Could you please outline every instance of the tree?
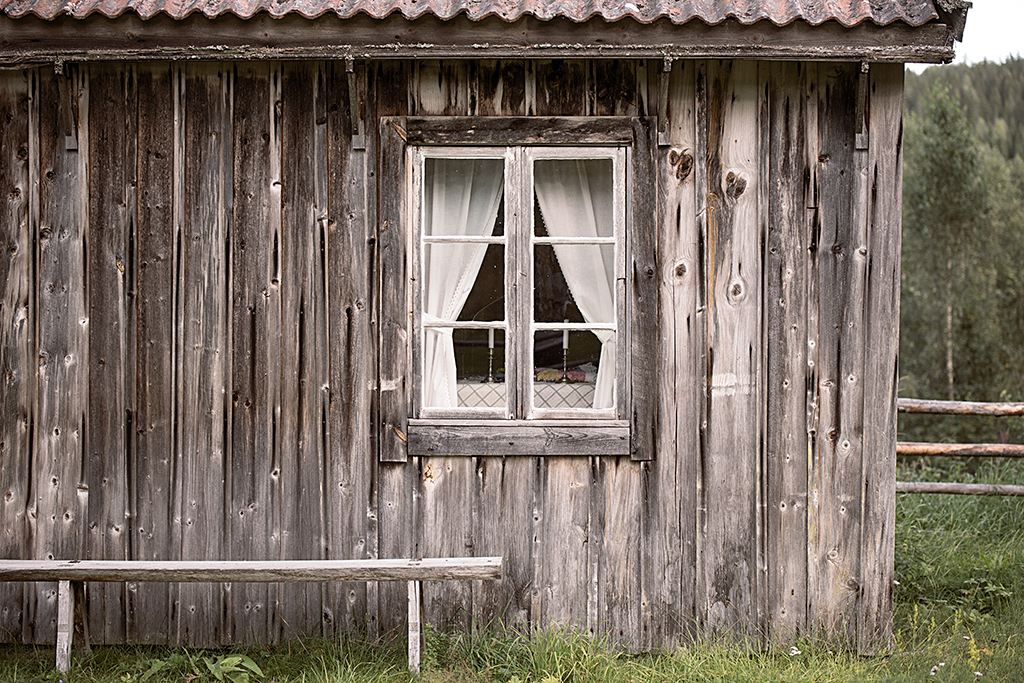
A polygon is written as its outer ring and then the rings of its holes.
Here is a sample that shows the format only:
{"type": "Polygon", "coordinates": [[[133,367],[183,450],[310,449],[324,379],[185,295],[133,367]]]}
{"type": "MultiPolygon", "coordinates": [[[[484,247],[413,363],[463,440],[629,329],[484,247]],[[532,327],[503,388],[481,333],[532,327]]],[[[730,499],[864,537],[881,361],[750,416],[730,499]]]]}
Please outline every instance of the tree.
{"type": "MultiPolygon", "coordinates": [[[[904,396],[966,400],[1024,400],[1024,242],[1024,162],[1019,156],[1008,160],[997,146],[977,142],[977,133],[949,91],[938,85],[907,118],[904,193],[903,284],[901,319],[901,391],[904,396]]],[[[903,415],[900,421],[902,438],[909,440],[976,442],[1020,440],[1024,420],[970,418],[963,420],[903,415]]],[[[1014,122],[1014,130],[1022,128],[1021,122],[1014,122]]]]}
{"type": "Polygon", "coordinates": [[[908,342],[916,341],[926,356],[934,356],[934,344],[929,339],[936,327],[943,330],[943,366],[945,370],[945,395],[950,401],[956,397],[955,324],[960,321],[969,273],[978,274],[971,266],[972,257],[984,236],[980,228],[987,210],[987,197],[981,181],[979,147],[964,113],[944,88],[935,87],[922,118],[912,117],[908,132],[907,173],[905,184],[904,238],[905,286],[907,293],[903,304],[908,342]],[[936,325],[937,312],[941,315],[941,323],[936,325]],[[935,308],[941,302],[941,312],[935,308]]]}

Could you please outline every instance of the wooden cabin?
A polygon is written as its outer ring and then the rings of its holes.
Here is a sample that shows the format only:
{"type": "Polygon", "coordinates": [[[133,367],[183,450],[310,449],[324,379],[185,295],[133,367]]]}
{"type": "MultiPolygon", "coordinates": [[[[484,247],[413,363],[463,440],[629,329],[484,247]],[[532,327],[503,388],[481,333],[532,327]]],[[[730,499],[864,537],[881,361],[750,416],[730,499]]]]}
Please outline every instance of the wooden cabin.
{"type": "MultiPolygon", "coordinates": [[[[440,630],[573,628],[632,650],[662,650],[711,637],[761,644],[816,637],[870,653],[891,639],[901,192],[903,63],[948,61],[966,11],[950,0],[742,1],[609,3],[310,0],[294,3],[4,0],[0,2],[0,523],[0,557],[27,559],[320,559],[503,556],[502,581],[427,584],[427,620],[440,630]]],[[[402,631],[407,597],[401,584],[92,584],[86,601],[93,643],[169,643],[208,646],[342,632],[379,636],[402,631]]],[[[54,584],[0,584],[0,639],[52,643],[57,595],[54,584]]]]}

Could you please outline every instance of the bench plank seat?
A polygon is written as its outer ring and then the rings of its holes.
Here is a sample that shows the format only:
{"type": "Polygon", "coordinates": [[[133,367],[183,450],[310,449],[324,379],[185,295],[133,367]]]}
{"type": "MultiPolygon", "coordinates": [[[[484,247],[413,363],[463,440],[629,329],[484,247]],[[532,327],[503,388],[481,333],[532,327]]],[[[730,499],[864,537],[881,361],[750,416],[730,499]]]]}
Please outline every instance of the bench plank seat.
{"type": "Polygon", "coordinates": [[[75,586],[88,582],[203,582],[207,583],[250,582],[274,583],[363,581],[407,581],[409,585],[408,653],[410,671],[419,674],[423,632],[421,627],[422,597],[420,582],[426,580],[494,580],[502,578],[502,557],[480,557],[471,558],[245,561],[126,561],[90,560],[0,560],[0,581],[58,581],[58,621],[56,651],[56,668],[65,673],[69,670],[75,608],[75,586]]]}
{"type": "Polygon", "coordinates": [[[479,558],[431,558],[415,560],[319,560],[249,561],[108,561],[104,560],[60,561],[0,560],[0,581],[58,581],[62,580],[110,582],[299,582],[445,580],[481,580],[501,578],[501,557],[483,557],[479,558]]]}

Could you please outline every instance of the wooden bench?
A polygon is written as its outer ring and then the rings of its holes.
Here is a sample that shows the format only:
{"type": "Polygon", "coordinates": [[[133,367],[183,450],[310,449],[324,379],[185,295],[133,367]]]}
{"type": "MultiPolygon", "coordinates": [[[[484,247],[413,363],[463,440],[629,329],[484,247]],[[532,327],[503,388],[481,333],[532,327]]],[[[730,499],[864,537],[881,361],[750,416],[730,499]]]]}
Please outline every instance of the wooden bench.
{"type": "Polygon", "coordinates": [[[502,557],[481,557],[477,558],[433,558],[413,560],[307,560],[285,561],[73,561],[0,560],[0,581],[58,581],[58,614],[56,652],[56,668],[65,673],[69,670],[76,596],[84,582],[195,582],[216,583],[239,582],[283,583],[294,582],[408,581],[408,646],[409,668],[415,674],[419,673],[423,634],[421,626],[422,600],[421,582],[428,580],[494,580],[502,577],[502,557]]]}

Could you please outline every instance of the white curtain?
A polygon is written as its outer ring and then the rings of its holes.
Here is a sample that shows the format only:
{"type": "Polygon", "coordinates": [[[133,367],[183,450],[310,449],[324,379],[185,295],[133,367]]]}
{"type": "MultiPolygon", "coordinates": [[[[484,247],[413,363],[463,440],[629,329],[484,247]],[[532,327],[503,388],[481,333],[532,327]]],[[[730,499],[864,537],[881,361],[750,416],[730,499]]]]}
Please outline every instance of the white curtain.
{"type": "MultiPolygon", "coordinates": [[[[534,170],[534,186],[544,220],[550,237],[593,237],[614,235],[614,206],[612,164],[609,160],[537,160],[534,170]]],[[[553,245],[560,267],[575,301],[586,322],[615,322],[614,246],[590,245],[553,245]]],[[[594,330],[595,334],[602,344],[595,390],[593,409],[603,409],[615,407],[616,344],[614,331],[594,330]]]]}
{"type": "MultiPolygon", "coordinates": [[[[492,233],[501,199],[503,184],[503,164],[501,160],[460,159],[428,159],[426,165],[424,183],[425,235],[488,236],[492,233]]],[[[424,323],[457,320],[476,280],[488,244],[428,244],[425,250],[423,267],[425,280],[423,299],[423,319],[424,323]]],[[[455,358],[451,327],[431,328],[425,326],[423,356],[424,366],[423,405],[427,407],[454,407],[458,405],[455,358]]]]}

